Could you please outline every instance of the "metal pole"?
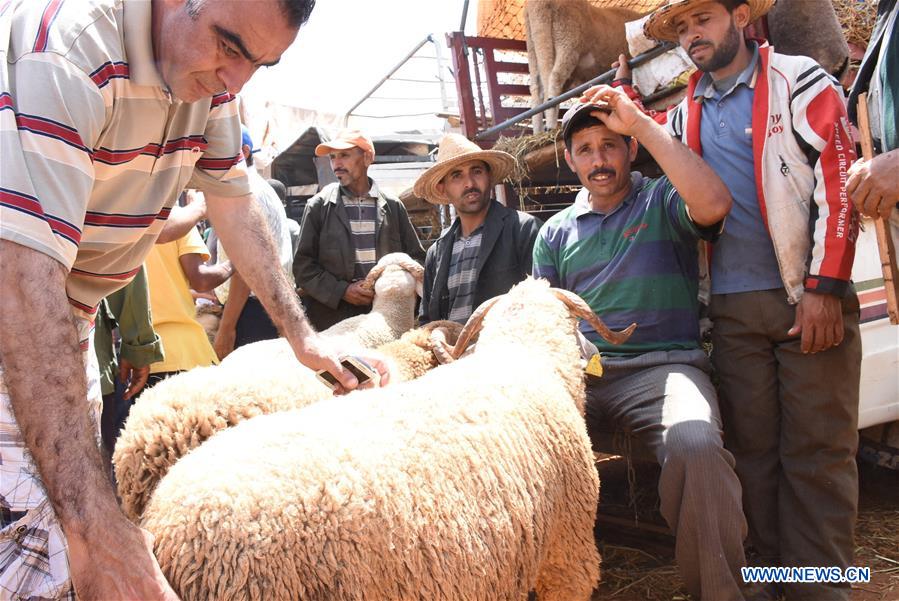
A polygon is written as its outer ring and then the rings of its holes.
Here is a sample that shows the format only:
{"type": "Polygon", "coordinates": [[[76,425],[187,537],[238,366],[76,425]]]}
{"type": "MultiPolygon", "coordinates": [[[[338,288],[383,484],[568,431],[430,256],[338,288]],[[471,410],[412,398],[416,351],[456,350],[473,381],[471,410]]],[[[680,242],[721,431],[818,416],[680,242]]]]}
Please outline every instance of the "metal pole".
{"type": "MultiPolygon", "coordinates": [[[[606,72],[573,89],[547,101],[542,104],[475,135],[475,139],[483,139],[501,131],[521,121],[546,110],[580,94],[592,86],[612,81],[617,69],[611,69],[606,72]]],[[[636,67],[677,46],[672,42],[664,42],[664,43],[636,56],[628,61],[628,65],[632,68],[636,67]]]]}
{"type": "Polygon", "coordinates": [[[442,105],[444,112],[449,112],[450,108],[449,106],[446,85],[446,78],[444,72],[444,59],[441,45],[437,41],[432,39],[435,51],[437,66],[437,74],[440,87],[440,92],[442,105]]]}
{"type": "Polygon", "coordinates": [[[435,42],[430,34],[419,43],[398,63],[372,88],[355,104],[344,114],[342,121],[344,127],[346,127],[348,119],[352,112],[364,102],[398,70],[420,50],[427,42],[435,42]]]}
{"type": "Polygon", "coordinates": [[[459,31],[461,31],[464,35],[467,18],[468,9],[469,5],[469,0],[465,0],[463,6],[462,16],[459,31]]]}

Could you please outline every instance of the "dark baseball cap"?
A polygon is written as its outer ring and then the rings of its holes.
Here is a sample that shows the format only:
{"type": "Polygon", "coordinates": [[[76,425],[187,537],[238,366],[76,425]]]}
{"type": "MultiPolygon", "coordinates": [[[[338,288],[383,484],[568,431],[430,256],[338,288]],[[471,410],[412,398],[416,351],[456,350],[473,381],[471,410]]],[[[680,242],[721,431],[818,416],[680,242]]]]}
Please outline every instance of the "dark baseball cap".
{"type": "Polygon", "coordinates": [[[591,116],[591,112],[599,110],[607,112],[611,111],[605,106],[592,103],[580,103],[568,109],[565,113],[561,122],[561,133],[563,140],[567,141],[574,127],[589,119],[597,119],[591,116]]]}

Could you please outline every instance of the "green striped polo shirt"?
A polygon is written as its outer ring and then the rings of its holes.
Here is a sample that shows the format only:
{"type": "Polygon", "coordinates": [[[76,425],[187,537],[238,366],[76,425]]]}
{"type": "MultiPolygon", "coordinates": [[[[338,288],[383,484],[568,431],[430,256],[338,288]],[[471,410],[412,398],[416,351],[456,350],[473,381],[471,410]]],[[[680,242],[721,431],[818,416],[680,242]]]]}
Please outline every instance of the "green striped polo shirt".
{"type": "Polygon", "coordinates": [[[0,0],[0,144],[3,166],[0,176],[0,236],[53,257],[71,271],[65,287],[71,304],[83,314],[91,315],[102,298],[129,282],[149,252],[182,188],[190,186],[218,196],[238,196],[250,193],[244,164],[241,159],[237,104],[227,92],[193,103],[182,103],[169,94],[155,66],[151,37],[151,2],[143,0],[0,0]]]}
{"type": "Polygon", "coordinates": [[[600,338],[585,321],[580,324],[581,332],[606,355],[629,355],[661,350],[694,349],[700,346],[698,316],[698,261],[697,242],[701,239],[714,239],[720,231],[720,224],[710,228],[700,228],[690,218],[683,200],[666,177],[651,180],[633,172],[631,194],[609,214],[598,213],[590,207],[588,190],[582,189],[571,206],[552,217],[541,228],[533,250],[533,276],[548,279],[552,286],[577,292],[612,329],[621,329],[636,321],[638,326],[631,338],[622,345],[613,345],[600,338]]]}

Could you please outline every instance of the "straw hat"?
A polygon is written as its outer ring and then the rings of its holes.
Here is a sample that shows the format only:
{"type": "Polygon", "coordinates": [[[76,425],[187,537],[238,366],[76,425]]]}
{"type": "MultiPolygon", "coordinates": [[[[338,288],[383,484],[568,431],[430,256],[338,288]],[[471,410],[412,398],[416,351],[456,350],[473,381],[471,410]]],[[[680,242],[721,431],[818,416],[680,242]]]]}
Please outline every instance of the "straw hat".
{"type": "Polygon", "coordinates": [[[449,198],[438,192],[437,185],[447,174],[460,165],[469,161],[476,160],[482,161],[490,167],[490,183],[491,187],[503,181],[510,173],[515,163],[513,156],[505,152],[493,150],[483,150],[476,144],[459,134],[448,134],[440,141],[438,151],[436,164],[420,175],[414,186],[413,191],[415,195],[434,204],[450,204],[449,198]]]}
{"type": "MultiPolygon", "coordinates": [[[[657,9],[644,24],[644,32],[646,36],[657,40],[678,42],[678,37],[673,22],[676,17],[698,5],[715,0],[669,0],[666,4],[657,9]]],[[[772,8],[776,0],[745,0],[750,9],[749,23],[751,23],[765,14],[772,8]]]]}

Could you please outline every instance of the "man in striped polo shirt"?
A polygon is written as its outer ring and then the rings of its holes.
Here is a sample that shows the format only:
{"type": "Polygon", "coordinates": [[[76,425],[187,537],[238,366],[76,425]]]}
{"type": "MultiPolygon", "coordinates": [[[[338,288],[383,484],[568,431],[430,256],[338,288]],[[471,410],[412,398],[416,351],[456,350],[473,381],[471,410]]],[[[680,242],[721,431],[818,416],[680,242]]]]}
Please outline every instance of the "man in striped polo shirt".
{"type": "Polygon", "coordinates": [[[276,63],[311,12],[313,0],[257,0],[253,2],[110,0],[1,0],[0,5],[0,156],[0,423],[0,598],[83,599],[175,599],[153,555],[149,538],[120,512],[98,449],[100,392],[89,331],[99,300],[128,282],[141,266],[181,190],[188,185],[205,191],[209,216],[240,269],[307,366],[330,369],[347,388],[357,383],[311,330],[285,276],[269,267],[277,263],[275,249],[250,191],[239,151],[240,134],[234,95],[258,67],[276,63]]]}
{"type": "Polygon", "coordinates": [[[619,346],[606,344],[587,323],[581,323],[581,332],[599,348],[605,373],[601,378],[588,377],[586,420],[591,439],[597,441],[607,421],[635,434],[653,450],[662,468],[659,486],[662,514],[676,536],[676,559],[688,590],[695,599],[736,600],[744,598],[737,578],[745,560],[742,546],[746,528],[733,458],[724,448],[716,394],[709,377],[709,362],[700,344],[698,290],[699,278],[697,242],[716,239],[733,200],[721,179],[698,157],[642,112],[623,92],[608,87],[596,98],[604,104],[602,109],[584,103],[567,112],[562,124],[566,161],[583,185],[572,206],[551,218],[541,229],[534,247],[534,275],[580,295],[613,329],[635,322],[639,325],[629,341],[619,346]],[[630,170],[639,141],[654,157],[666,175],[652,180],[630,170]]]}

